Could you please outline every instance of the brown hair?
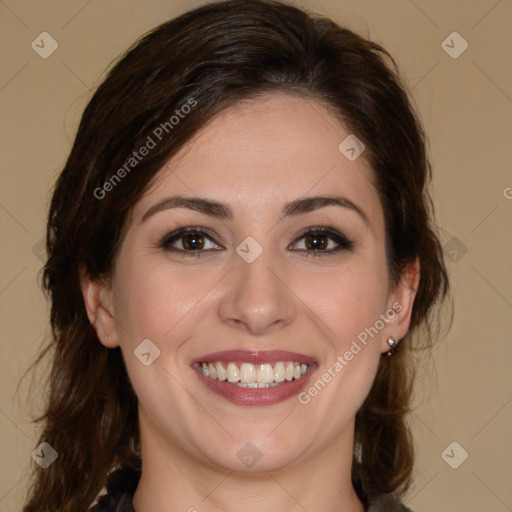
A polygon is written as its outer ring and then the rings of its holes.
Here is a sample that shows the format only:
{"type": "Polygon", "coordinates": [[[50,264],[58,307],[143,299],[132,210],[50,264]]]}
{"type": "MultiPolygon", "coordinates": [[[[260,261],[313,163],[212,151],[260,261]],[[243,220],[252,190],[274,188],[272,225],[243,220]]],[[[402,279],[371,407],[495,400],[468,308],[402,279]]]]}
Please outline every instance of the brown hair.
{"type": "Polygon", "coordinates": [[[410,405],[412,380],[410,352],[421,338],[429,346],[436,306],[448,293],[448,279],[440,243],[434,229],[432,203],[427,189],[431,171],[426,152],[425,137],[392,58],[383,48],[322,17],[309,15],[294,6],[268,0],[231,0],[205,5],[161,25],[144,36],[113,66],[84,111],[73,146],[52,197],[47,228],[47,262],[44,268],[44,288],[51,301],[52,339],[34,364],[49,356],[52,362],[45,413],[35,420],[44,422],[40,440],[48,442],[60,456],[47,470],[35,466],[33,486],[23,512],[42,511],[78,512],[87,509],[106,482],[107,474],[115,467],[141,468],[136,399],[119,348],[105,349],[87,318],[80,287],[79,265],[83,265],[93,279],[111,273],[131,210],[159,170],[190,138],[218,113],[237,102],[273,92],[285,92],[324,103],[366,146],[365,155],[373,170],[385,216],[387,261],[391,279],[396,283],[404,266],[419,256],[421,276],[408,333],[392,357],[382,357],[373,387],[356,417],[356,440],[361,451],[353,463],[353,484],[361,499],[383,492],[403,493],[409,485],[413,459],[412,444],[405,417],[410,405]],[[165,121],[169,131],[123,180],[112,181],[112,177],[165,121]],[[196,104],[171,128],[168,121],[182,106],[196,104]]]}

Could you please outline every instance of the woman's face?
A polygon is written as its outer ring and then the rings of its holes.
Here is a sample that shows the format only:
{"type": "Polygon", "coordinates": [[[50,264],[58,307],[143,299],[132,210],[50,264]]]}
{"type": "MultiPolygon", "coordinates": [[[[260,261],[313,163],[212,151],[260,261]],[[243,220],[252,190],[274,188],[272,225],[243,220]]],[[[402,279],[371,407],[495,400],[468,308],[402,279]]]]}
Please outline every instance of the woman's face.
{"type": "MultiPolygon", "coordinates": [[[[351,450],[355,414],[371,387],[380,357],[391,335],[398,339],[407,332],[412,296],[404,284],[390,291],[386,262],[383,212],[364,153],[354,160],[358,148],[350,144],[349,133],[321,104],[285,95],[270,95],[226,110],[200,132],[159,174],[154,183],[133,210],[110,283],[97,295],[100,305],[95,318],[100,338],[109,348],[119,344],[138,400],[143,447],[179,459],[179,454],[211,466],[241,471],[258,471],[289,467],[333,450],[351,450]]],[[[88,290],[91,296],[98,291],[93,282],[88,290]]]]}

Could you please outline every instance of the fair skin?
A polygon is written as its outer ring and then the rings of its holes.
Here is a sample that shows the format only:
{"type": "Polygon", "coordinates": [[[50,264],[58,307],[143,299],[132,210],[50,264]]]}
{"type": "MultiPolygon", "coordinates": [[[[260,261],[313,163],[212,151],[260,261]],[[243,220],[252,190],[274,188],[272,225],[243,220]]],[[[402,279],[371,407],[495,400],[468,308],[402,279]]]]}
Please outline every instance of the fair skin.
{"type": "Polygon", "coordinates": [[[401,339],[407,332],[419,275],[418,262],[408,266],[396,288],[390,285],[384,249],[384,216],[367,161],[362,156],[350,162],[337,148],[349,133],[323,106],[315,102],[278,93],[226,109],[209,124],[160,171],[156,180],[134,208],[110,280],[97,282],[82,274],[82,287],[88,315],[104,346],[121,348],[130,379],[138,398],[143,470],[133,501],[136,512],[165,511],[258,511],[363,511],[352,485],[350,475],[355,414],[369,391],[382,353],[389,350],[387,338],[401,339]],[[191,362],[208,353],[227,350],[267,351],[282,350],[309,355],[317,363],[306,390],[346,352],[361,331],[373,325],[397,301],[402,307],[366,345],[306,404],[299,402],[297,394],[271,405],[246,405],[229,401],[205,386],[191,362]],[[161,209],[142,220],[145,213],[162,199],[177,195],[207,198],[231,207],[233,217],[221,219],[186,208],[161,209]],[[361,210],[332,205],[280,219],[281,210],[289,201],[322,195],[343,196],[361,210]],[[171,246],[190,252],[173,253],[158,247],[164,235],[188,225],[205,231],[202,257],[191,257],[190,238],[177,238],[171,246]],[[314,236],[303,233],[320,226],[331,227],[354,243],[352,248],[328,253],[340,245],[327,235],[319,239],[328,244],[319,257],[307,257],[314,236]],[[160,349],[160,356],[147,367],[132,353],[145,338],[160,349]],[[235,251],[248,235],[257,241],[264,251],[250,264],[235,251]],[[262,458],[247,468],[236,454],[250,441],[262,458]]]}

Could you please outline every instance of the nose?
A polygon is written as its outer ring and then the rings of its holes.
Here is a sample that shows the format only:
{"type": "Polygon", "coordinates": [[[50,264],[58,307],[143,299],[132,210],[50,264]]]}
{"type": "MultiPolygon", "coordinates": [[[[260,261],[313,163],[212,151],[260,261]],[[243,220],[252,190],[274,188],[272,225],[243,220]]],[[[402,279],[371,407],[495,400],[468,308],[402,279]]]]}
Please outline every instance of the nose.
{"type": "Polygon", "coordinates": [[[226,286],[219,305],[218,314],[222,321],[235,327],[245,330],[254,335],[261,335],[278,330],[290,324],[295,317],[297,309],[296,300],[282,269],[270,258],[270,251],[265,250],[253,263],[248,263],[236,254],[234,258],[235,267],[226,280],[226,286]]]}

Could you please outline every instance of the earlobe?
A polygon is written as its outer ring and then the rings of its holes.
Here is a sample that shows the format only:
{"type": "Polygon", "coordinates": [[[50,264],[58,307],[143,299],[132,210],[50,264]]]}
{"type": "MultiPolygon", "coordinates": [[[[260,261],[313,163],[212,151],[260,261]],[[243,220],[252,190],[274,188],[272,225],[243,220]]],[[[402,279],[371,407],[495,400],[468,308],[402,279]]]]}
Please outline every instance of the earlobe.
{"type": "Polygon", "coordinates": [[[84,304],[89,321],[95,328],[99,341],[105,346],[109,348],[113,348],[119,345],[117,338],[117,334],[111,298],[111,292],[109,283],[104,280],[100,280],[92,279],[83,265],[80,265],[79,271],[80,275],[80,282],[84,304]]]}
{"type": "Polygon", "coordinates": [[[395,288],[391,299],[392,305],[390,306],[395,312],[394,317],[388,326],[387,335],[383,341],[383,345],[382,352],[389,352],[390,346],[387,341],[391,337],[396,341],[395,346],[408,332],[412,315],[413,307],[420,280],[420,269],[419,258],[416,258],[413,262],[409,263],[404,269],[399,282],[395,288]]]}

